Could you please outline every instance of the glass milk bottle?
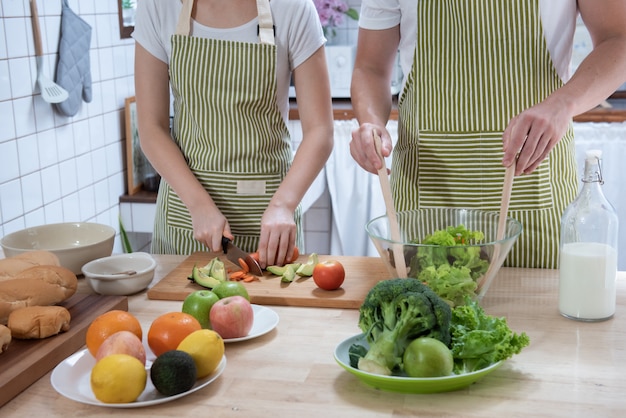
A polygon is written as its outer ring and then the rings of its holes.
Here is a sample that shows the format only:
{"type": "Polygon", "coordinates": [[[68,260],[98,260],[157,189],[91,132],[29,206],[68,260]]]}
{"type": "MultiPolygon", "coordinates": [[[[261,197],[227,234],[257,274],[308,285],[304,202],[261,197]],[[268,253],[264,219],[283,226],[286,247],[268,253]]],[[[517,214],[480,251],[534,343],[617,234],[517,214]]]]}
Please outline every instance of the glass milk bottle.
{"type": "Polygon", "coordinates": [[[607,200],[602,191],[601,151],[591,150],[586,153],[584,173],[582,180],[583,184],[578,196],[564,211],[561,222],[559,300],[559,309],[562,316],[581,321],[602,321],[614,316],[616,301],[617,250],[618,234],[618,218],[614,208],[607,200]]]}

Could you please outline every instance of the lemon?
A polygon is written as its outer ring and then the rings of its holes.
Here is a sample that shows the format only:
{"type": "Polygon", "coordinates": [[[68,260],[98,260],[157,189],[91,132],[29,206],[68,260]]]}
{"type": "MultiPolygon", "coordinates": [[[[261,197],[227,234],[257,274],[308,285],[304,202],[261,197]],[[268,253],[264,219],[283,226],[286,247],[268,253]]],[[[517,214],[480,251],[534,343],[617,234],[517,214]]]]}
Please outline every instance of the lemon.
{"type": "Polygon", "coordinates": [[[92,390],[96,398],[102,402],[107,403],[127,403],[134,402],[141,394],[145,388],[147,379],[147,373],[143,364],[136,358],[127,354],[111,354],[98,361],[91,371],[90,382],[92,390]]]}
{"type": "Polygon", "coordinates": [[[198,379],[203,378],[211,374],[217,367],[221,361],[224,354],[224,341],[218,333],[212,330],[206,329],[202,329],[193,332],[182,340],[177,349],[189,353],[193,359],[196,365],[198,379]]]}

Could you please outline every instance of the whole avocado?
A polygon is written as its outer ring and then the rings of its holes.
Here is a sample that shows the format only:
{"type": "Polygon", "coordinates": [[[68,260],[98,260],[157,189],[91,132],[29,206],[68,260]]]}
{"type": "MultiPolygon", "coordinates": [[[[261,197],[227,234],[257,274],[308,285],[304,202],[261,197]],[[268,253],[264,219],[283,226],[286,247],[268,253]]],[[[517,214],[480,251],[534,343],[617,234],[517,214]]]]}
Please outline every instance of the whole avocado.
{"type": "Polygon", "coordinates": [[[197,377],[197,371],[195,363],[190,354],[180,350],[170,350],[157,357],[150,368],[150,378],[157,391],[167,396],[171,396],[185,392],[191,389],[195,384],[197,377]]]}

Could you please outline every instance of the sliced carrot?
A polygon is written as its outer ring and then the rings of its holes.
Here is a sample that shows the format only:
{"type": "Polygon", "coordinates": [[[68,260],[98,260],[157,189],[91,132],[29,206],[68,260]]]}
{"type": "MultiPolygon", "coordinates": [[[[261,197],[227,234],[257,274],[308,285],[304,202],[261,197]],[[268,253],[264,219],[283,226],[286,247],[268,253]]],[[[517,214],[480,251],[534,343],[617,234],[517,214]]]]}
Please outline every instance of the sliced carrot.
{"type": "Polygon", "coordinates": [[[244,273],[248,273],[250,270],[248,265],[243,258],[239,258],[238,261],[241,267],[244,272],[244,273]]]}
{"type": "Polygon", "coordinates": [[[243,277],[243,281],[246,282],[251,282],[258,279],[255,275],[249,274],[245,274],[243,277]]]}
{"type": "Polygon", "coordinates": [[[238,280],[243,278],[246,273],[241,270],[239,270],[237,271],[232,272],[229,274],[229,278],[232,280],[238,280]]]}

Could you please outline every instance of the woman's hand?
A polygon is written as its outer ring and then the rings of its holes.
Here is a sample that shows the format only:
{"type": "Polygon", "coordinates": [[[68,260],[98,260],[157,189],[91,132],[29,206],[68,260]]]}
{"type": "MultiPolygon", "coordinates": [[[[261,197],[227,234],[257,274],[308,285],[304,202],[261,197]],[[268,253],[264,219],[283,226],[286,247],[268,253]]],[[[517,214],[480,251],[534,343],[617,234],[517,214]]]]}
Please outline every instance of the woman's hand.
{"type": "Polygon", "coordinates": [[[204,244],[212,251],[222,251],[222,238],[226,237],[232,240],[233,238],[228,221],[215,205],[211,206],[207,205],[199,209],[194,210],[190,210],[190,212],[193,228],[193,235],[195,239],[204,244]]]}
{"type": "Polygon", "coordinates": [[[282,206],[277,206],[269,205],[261,219],[261,233],[258,251],[259,257],[259,262],[262,268],[272,265],[285,265],[292,257],[295,246],[296,234],[296,225],[294,219],[294,212],[282,206]]]}

